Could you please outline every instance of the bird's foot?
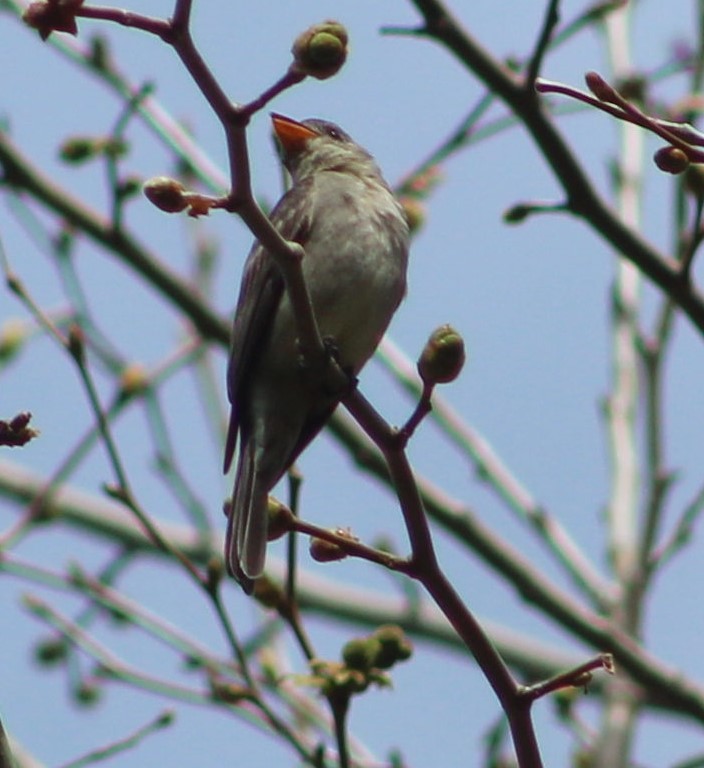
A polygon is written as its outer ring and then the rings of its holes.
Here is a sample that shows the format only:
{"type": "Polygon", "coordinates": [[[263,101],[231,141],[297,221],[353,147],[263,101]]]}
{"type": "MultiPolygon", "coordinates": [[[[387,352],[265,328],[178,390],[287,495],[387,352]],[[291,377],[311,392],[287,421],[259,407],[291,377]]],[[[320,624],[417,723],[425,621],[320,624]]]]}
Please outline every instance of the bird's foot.
{"type": "Polygon", "coordinates": [[[341,398],[356,388],[358,381],[351,367],[342,365],[340,358],[338,345],[334,337],[325,335],[322,339],[326,354],[328,363],[334,361],[345,376],[346,381],[341,384],[339,380],[333,380],[337,377],[328,377],[326,380],[326,387],[330,394],[341,398]]]}

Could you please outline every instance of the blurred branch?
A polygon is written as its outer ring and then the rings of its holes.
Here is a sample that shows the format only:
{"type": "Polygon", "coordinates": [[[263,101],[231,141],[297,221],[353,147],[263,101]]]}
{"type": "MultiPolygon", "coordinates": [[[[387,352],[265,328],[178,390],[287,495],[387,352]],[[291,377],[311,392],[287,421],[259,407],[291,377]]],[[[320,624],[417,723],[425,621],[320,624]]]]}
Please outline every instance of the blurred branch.
{"type": "MultiPolygon", "coordinates": [[[[404,598],[384,598],[366,591],[333,583],[302,571],[298,577],[297,595],[300,607],[307,612],[313,612],[343,621],[374,627],[390,621],[399,624],[411,634],[459,651],[463,647],[453,630],[435,607],[423,601],[418,609],[410,608],[404,598]]],[[[599,616],[583,611],[575,618],[577,634],[594,647],[609,647],[617,657],[617,662],[644,687],[644,701],[653,706],[686,713],[704,723],[704,690],[686,681],[678,671],[668,668],[630,642],[623,643],[617,635],[611,638],[609,624],[599,616]]],[[[65,525],[111,543],[118,542],[134,552],[164,558],[163,554],[129,516],[121,505],[64,485],[55,491],[49,510],[53,524],[65,525]]],[[[580,660],[484,621],[500,653],[527,679],[540,679],[578,664],[580,660]]],[[[222,535],[213,533],[209,542],[190,527],[175,525],[161,521],[161,533],[189,559],[203,565],[222,551],[222,535]]],[[[0,459],[0,495],[26,505],[45,486],[45,478],[14,463],[0,459]]],[[[286,565],[270,558],[267,570],[283,584],[286,578],[286,565]]],[[[431,511],[437,511],[441,503],[436,492],[424,486],[423,496],[431,511]]],[[[0,560],[0,570],[11,563],[0,560]]],[[[529,579],[529,574],[518,569],[522,576],[529,579]]],[[[534,588],[540,592],[539,582],[534,588]]]]}
{"type": "Polygon", "coordinates": [[[64,764],[61,768],[81,768],[114,756],[138,745],[142,740],[156,732],[173,724],[176,714],[170,710],[166,710],[128,736],[119,739],[104,747],[93,750],[81,757],[64,764]]]}
{"type": "MultiPolygon", "coordinates": [[[[138,103],[137,110],[145,123],[165,145],[169,147],[180,160],[186,163],[190,170],[213,191],[220,191],[228,185],[228,179],[181,125],[165,110],[153,95],[148,95],[138,103]]],[[[141,87],[132,84],[120,70],[111,56],[107,40],[95,35],[87,44],[64,36],[51,35],[46,42],[62,55],[97,78],[106,86],[125,101],[130,101],[140,92],[141,87]]],[[[7,10],[20,20],[26,6],[16,0],[0,0],[0,10],[7,10]]]]}
{"type": "MultiPolygon", "coordinates": [[[[611,486],[607,509],[607,551],[621,597],[609,607],[608,614],[613,624],[635,640],[639,638],[645,593],[639,567],[638,546],[639,532],[637,515],[640,501],[641,473],[637,426],[640,402],[639,379],[640,299],[642,278],[636,266],[616,253],[611,312],[612,379],[605,409],[610,454],[611,486]]],[[[638,714],[639,696],[630,681],[616,676],[606,681],[601,723],[593,748],[594,759],[599,764],[625,768],[631,764],[632,742],[638,714]]],[[[618,216],[623,223],[636,232],[641,228],[641,208],[644,132],[629,122],[618,122],[620,145],[615,171],[612,176],[618,216]]],[[[614,79],[623,80],[632,74],[630,38],[632,20],[630,7],[626,3],[604,19],[605,41],[614,79]]]]}
{"type": "MultiPolygon", "coordinates": [[[[625,671],[654,697],[704,723],[704,689],[690,682],[677,670],[663,665],[605,618],[584,608],[573,598],[553,585],[518,551],[483,525],[468,507],[452,498],[428,482],[416,477],[423,504],[430,517],[470,546],[487,565],[507,579],[525,601],[550,617],[572,634],[600,652],[612,652],[619,667],[625,671]]],[[[358,466],[388,484],[388,474],[381,455],[355,425],[338,417],[331,422],[331,429],[351,450],[358,466]]]]}
{"type": "MultiPolygon", "coordinates": [[[[436,422],[448,439],[472,461],[479,477],[489,484],[511,511],[533,528],[575,583],[598,607],[606,604],[613,595],[614,589],[596,569],[557,519],[538,503],[495,453],[489,443],[460,416],[440,394],[434,393],[429,418],[436,422]]],[[[423,389],[414,366],[406,354],[387,337],[382,342],[376,355],[403,388],[415,397],[419,397],[423,389]]]]}
{"type": "Polygon", "coordinates": [[[526,70],[526,79],[527,83],[534,83],[540,73],[543,61],[559,22],[559,10],[560,0],[548,0],[544,21],[536,42],[532,55],[530,56],[526,70]]]}
{"type": "Polygon", "coordinates": [[[10,747],[9,740],[5,732],[2,722],[0,722],[0,768],[17,768],[13,758],[12,751],[10,747]]]}
{"type": "Polygon", "coordinates": [[[229,325],[212,311],[193,290],[192,285],[180,277],[154,254],[122,230],[116,231],[108,218],[99,214],[74,197],[64,188],[58,186],[23,155],[6,133],[0,130],[0,165],[3,169],[2,184],[11,189],[25,192],[103,247],[133,269],[191,319],[194,325],[203,336],[227,343],[229,336],[229,325]]]}

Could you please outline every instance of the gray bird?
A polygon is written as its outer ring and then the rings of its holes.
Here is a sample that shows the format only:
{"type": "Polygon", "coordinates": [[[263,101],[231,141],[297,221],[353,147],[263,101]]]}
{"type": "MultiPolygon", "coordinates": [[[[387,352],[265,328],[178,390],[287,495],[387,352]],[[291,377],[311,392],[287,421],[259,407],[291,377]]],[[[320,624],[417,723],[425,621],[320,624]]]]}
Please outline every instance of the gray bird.
{"type": "MultiPolygon", "coordinates": [[[[300,243],[305,250],[302,268],[321,336],[332,339],[339,364],[354,377],[373,353],[405,293],[409,234],[404,212],[394,197],[373,158],[336,125],[316,118],[299,122],[274,113],[273,126],[284,165],[290,173],[293,185],[271,212],[271,221],[285,239],[300,243]]],[[[225,556],[228,569],[248,594],[264,568],[267,537],[267,499],[272,488],[329,419],[340,398],[329,393],[302,368],[296,338],[296,322],[279,268],[264,248],[256,241],[245,263],[233,327],[227,377],[228,395],[232,406],[223,467],[228,472],[239,440],[239,453],[226,537],[225,556]]]]}

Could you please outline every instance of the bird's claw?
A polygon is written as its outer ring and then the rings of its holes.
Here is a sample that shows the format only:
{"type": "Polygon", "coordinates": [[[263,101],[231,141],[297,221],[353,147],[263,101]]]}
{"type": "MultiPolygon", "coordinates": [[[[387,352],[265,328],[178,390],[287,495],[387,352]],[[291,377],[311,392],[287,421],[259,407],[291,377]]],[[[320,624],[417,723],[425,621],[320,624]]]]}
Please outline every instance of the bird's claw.
{"type": "Polygon", "coordinates": [[[329,393],[341,397],[352,391],[356,388],[358,381],[357,377],[355,376],[351,367],[343,366],[340,361],[339,348],[334,337],[330,336],[324,336],[322,340],[327,359],[326,362],[334,361],[343,372],[347,380],[346,384],[341,387],[337,386],[329,393]]]}

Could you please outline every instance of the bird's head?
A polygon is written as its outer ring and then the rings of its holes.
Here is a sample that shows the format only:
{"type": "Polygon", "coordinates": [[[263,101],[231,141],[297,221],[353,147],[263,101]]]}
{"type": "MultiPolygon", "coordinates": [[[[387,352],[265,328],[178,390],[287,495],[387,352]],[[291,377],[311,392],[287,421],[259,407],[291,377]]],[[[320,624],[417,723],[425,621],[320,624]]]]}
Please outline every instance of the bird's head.
{"type": "Polygon", "coordinates": [[[298,181],[321,171],[334,171],[350,173],[360,176],[380,176],[379,170],[370,154],[356,143],[347,133],[334,123],[318,119],[309,119],[299,122],[274,112],[272,119],[276,141],[284,164],[294,180],[298,181]]]}

